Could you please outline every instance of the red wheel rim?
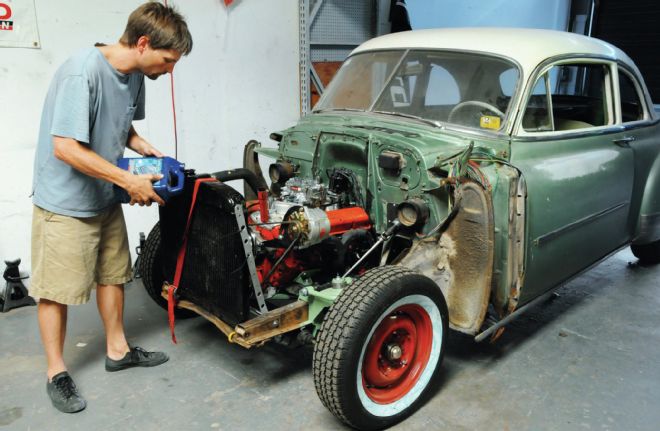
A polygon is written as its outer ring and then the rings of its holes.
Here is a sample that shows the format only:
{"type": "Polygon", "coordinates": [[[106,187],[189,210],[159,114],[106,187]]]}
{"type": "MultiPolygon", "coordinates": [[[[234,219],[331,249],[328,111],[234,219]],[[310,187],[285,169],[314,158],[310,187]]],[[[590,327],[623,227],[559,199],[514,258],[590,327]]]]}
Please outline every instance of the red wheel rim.
{"type": "Polygon", "coordinates": [[[379,323],[367,345],[362,365],[362,382],[365,393],[373,401],[380,404],[389,404],[402,398],[414,387],[427,364],[431,353],[433,338],[433,332],[431,319],[424,308],[416,304],[407,304],[397,308],[379,323]]]}

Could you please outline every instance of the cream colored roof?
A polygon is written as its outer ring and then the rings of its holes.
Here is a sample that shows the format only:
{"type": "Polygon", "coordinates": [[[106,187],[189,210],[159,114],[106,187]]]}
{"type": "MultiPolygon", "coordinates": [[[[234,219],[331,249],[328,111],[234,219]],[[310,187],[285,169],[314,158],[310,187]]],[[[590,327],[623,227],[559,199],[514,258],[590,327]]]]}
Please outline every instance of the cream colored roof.
{"type": "Polygon", "coordinates": [[[419,30],[389,34],[369,40],[355,49],[353,53],[372,50],[416,48],[478,51],[508,57],[520,63],[523,69],[523,75],[528,76],[538,64],[548,58],[568,54],[585,54],[619,60],[636,69],[629,57],[619,49],[604,41],[572,33],[551,30],[512,28],[498,28],[479,27],[475,28],[454,28],[419,30]]]}

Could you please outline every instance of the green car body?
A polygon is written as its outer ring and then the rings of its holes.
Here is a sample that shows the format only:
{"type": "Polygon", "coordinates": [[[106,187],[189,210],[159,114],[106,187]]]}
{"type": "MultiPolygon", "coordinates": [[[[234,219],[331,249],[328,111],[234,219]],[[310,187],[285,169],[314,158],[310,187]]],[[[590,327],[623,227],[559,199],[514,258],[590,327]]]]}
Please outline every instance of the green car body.
{"type": "Polygon", "coordinates": [[[292,127],[277,134],[278,149],[260,148],[256,152],[296,166],[296,175],[327,183],[330,168],[344,167],[356,173],[374,229],[383,233],[395,219],[402,202],[416,202],[428,209],[428,219],[415,229],[411,240],[399,243],[386,263],[404,266],[427,276],[439,285],[447,302],[451,328],[475,336],[485,331],[487,318],[498,322],[625,246],[651,246],[653,255],[642,258],[653,261],[660,239],[660,126],[640,73],[625,53],[603,42],[567,33],[532,30],[490,29],[460,29],[405,33],[378,38],[358,48],[342,67],[314,111],[292,127]],[[486,58],[480,67],[471,69],[469,65],[486,58]],[[445,94],[436,99],[433,90],[445,94]],[[371,67],[379,61],[385,66],[371,67]]]}
{"type": "Polygon", "coordinates": [[[175,317],[204,316],[233,342],[249,349],[272,340],[291,347],[313,343],[312,374],[317,395],[334,416],[357,430],[377,430],[400,422],[420,408],[442,384],[441,369],[450,327],[477,340],[496,339],[508,323],[570,279],[628,245],[641,262],[660,263],[660,123],[638,69],[622,51],[607,43],[575,34],[543,30],[477,28],[403,32],[376,38],[358,47],[344,63],[312,111],[291,128],[271,135],[279,147],[267,148],[252,140],[245,147],[244,168],[200,175],[187,170],[183,192],[159,209],[159,220],[141,247],[140,272],[147,293],[168,312],[172,331],[175,317]],[[270,187],[263,177],[258,155],[275,159],[269,167],[270,187]],[[247,183],[243,195],[224,182],[240,179],[247,183]]]}

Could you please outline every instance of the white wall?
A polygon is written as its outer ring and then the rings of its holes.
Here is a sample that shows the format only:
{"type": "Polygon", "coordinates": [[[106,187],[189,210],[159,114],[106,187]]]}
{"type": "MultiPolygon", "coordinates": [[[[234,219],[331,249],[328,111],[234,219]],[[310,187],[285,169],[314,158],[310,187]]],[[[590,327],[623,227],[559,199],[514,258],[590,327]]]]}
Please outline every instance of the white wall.
{"type": "MultiPolygon", "coordinates": [[[[237,0],[227,9],[222,0],[172,1],[187,19],[194,41],[193,52],[175,67],[174,78],[178,133],[178,159],[201,172],[210,172],[237,167],[242,164],[242,146],[250,139],[257,139],[265,145],[274,145],[268,138],[269,133],[293,125],[299,116],[298,45],[298,2],[290,0],[237,0]]],[[[30,268],[31,187],[33,158],[43,100],[55,69],[72,53],[95,42],[114,43],[122,33],[128,16],[142,1],[118,0],[105,2],[70,0],[35,0],[42,50],[0,48],[0,259],[22,258],[21,271],[28,272],[30,268]]],[[[137,131],[168,155],[175,155],[169,75],[155,81],[146,80],[147,98],[147,119],[135,123],[137,131]]],[[[131,247],[135,248],[139,231],[148,232],[157,218],[157,208],[125,207],[131,247]]]]}
{"type": "Polygon", "coordinates": [[[562,30],[566,29],[571,0],[493,0],[489,1],[477,0],[406,0],[412,28],[417,29],[428,28],[488,26],[501,27],[518,27],[562,30]]]}

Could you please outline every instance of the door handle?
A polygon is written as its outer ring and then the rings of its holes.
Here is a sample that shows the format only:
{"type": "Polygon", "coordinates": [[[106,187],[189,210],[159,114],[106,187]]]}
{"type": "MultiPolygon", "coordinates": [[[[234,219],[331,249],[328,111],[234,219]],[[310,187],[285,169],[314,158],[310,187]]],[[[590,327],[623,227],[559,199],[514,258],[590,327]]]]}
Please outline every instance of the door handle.
{"type": "Polygon", "coordinates": [[[636,140],[634,136],[625,136],[623,137],[618,139],[614,139],[613,142],[614,144],[624,148],[630,148],[630,143],[636,140]]]}

